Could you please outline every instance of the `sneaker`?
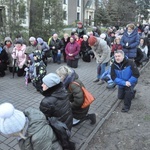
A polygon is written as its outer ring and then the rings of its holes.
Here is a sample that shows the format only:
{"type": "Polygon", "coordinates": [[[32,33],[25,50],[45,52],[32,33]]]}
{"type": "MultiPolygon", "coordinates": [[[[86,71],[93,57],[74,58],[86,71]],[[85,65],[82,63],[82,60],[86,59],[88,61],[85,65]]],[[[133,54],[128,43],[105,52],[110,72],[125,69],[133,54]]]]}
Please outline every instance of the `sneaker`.
{"type": "Polygon", "coordinates": [[[79,125],[80,120],[78,120],[74,118],[73,119],[73,126],[77,125],[78,123],[79,125]]]}
{"type": "Polygon", "coordinates": [[[114,83],[110,84],[109,84],[105,87],[108,89],[110,89],[115,88],[116,84],[114,83]]]}
{"type": "Polygon", "coordinates": [[[101,85],[105,83],[104,80],[99,80],[101,81],[97,84],[100,85],[101,85]]]}
{"type": "Polygon", "coordinates": [[[88,114],[87,118],[91,120],[91,124],[95,124],[96,122],[96,115],[94,114],[88,114]]]}
{"type": "Polygon", "coordinates": [[[99,79],[97,79],[92,82],[99,82],[99,79]]]}
{"type": "Polygon", "coordinates": [[[123,107],[121,111],[121,112],[125,113],[129,111],[129,108],[127,108],[123,107]]]}

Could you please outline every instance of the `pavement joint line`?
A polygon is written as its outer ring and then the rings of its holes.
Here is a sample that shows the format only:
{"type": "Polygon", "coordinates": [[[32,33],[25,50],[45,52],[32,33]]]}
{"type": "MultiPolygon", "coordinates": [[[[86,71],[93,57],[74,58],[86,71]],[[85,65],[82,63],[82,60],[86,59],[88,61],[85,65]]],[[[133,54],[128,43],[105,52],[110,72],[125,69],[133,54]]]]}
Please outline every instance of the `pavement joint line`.
{"type": "MultiPolygon", "coordinates": [[[[82,150],[86,150],[87,147],[89,143],[100,128],[107,119],[109,119],[109,118],[112,114],[114,111],[118,106],[121,102],[121,100],[117,99],[115,103],[114,102],[113,106],[108,112],[105,116],[103,119],[102,117],[102,119],[98,124],[95,129],[94,129],[86,140],[79,149],[82,150]]],[[[148,61],[139,71],[140,73],[145,69],[148,64],[150,64],[150,61],[148,61]]],[[[116,88],[115,91],[117,90],[116,88]]]]}

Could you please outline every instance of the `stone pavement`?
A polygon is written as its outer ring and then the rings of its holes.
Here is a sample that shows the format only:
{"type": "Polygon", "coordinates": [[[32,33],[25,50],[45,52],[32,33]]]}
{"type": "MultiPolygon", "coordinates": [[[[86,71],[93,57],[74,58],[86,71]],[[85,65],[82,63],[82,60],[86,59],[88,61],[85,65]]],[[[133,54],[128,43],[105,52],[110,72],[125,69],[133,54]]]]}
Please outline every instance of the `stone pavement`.
{"type": "MultiPolygon", "coordinates": [[[[80,59],[78,69],[75,69],[83,83],[84,83],[87,89],[94,95],[96,99],[92,104],[90,108],[90,113],[96,113],[97,117],[97,122],[95,125],[91,125],[89,121],[88,120],[72,128],[72,139],[76,144],[76,146],[77,150],[82,150],[86,149],[87,144],[97,131],[101,125],[105,120],[110,112],[115,107],[117,100],[117,92],[116,88],[110,90],[106,89],[106,84],[101,85],[97,85],[97,83],[93,83],[93,81],[96,77],[96,69],[97,65],[94,59],[91,63],[86,63],[81,60],[80,59]]],[[[5,77],[4,78],[0,78],[0,103],[6,102],[10,102],[18,109],[23,111],[25,109],[31,106],[37,108],[39,108],[39,104],[43,97],[40,93],[38,93],[32,85],[33,84],[29,84],[28,87],[25,86],[24,77],[17,77],[17,75],[16,74],[13,80],[12,76],[9,72],[5,72],[7,73],[5,77]]],[[[0,135],[0,150],[20,150],[16,139],[12,137],[10,138],[1,134],[0,135]]],[[[48,74],[50,72],[55,72],[56,69],[60,66],[65,64],[66,63],[58,64],[54,64],[50,62],[47,67],[48,74]]]]}

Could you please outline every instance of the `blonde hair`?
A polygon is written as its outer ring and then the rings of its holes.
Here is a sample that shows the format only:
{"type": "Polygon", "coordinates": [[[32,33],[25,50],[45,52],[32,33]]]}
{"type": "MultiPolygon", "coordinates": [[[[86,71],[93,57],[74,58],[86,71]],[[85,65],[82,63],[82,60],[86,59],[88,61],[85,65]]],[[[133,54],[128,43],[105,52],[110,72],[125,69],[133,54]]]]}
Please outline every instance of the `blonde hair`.
{"type": "Polygon", "coordinates": [[[56,70],[57,75],[61,78],[61,82],[62,81],[69,75],[73,72],[73,70],[67,66],[64,65],[60,67],[56,70]]]}
{"type": "Polygon", "coordinates": [[[135,29],[135,25],[132,23],[130,24],[129,25],[128,23],[127,28],[131,28],[133,31],[135,29]]]}
{"type": "Polygon", "coordinates": [[[22,129],[21,131],[16,133],[10,134],[10,136],[19,137],[20,137],[20,138],[25,140],[27,137],[24,136],[23,131],[22,129]]]}

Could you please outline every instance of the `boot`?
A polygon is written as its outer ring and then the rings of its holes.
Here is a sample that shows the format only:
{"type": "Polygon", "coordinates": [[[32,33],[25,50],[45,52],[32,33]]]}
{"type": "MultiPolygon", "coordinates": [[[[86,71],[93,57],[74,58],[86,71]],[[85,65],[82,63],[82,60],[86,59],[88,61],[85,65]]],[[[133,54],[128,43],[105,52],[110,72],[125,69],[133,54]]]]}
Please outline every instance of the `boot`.
{"type": "Polygon", "coordinates": [[[95,124],[96,122],[96,115],[94,114],[88,114],[87,119],[90,119],[91,120],[91,124],[95,124]]]}

